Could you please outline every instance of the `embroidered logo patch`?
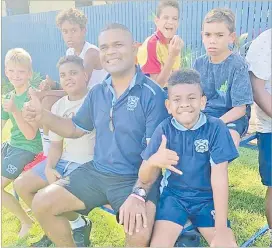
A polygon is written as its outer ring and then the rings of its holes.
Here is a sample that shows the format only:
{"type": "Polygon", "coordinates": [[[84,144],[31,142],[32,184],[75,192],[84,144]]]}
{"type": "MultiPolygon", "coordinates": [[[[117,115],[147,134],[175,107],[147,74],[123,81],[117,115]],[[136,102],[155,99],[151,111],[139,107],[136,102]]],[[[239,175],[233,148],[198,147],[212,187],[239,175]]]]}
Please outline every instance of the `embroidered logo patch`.
{"type": "Polygon", "coordinates": [[[128,96],[127,109],[129,111],[134,111],[137,106],[138,100],[139,102],[139,97],[135,96],[128,96]]]}
{"type": "Polygon", "coordinates": [[[8,173],[13,174],[17,171],[17,169],[14,165],[10,164],[9,164],[6,170],[8,173]]]}
{"type": "Polygon", "coordinates": [[[202,153],[207,152],[208,150],[208,140],[198,139],[200,140],[195,140],[194,144],[195,146],[196,151],[202,153]]]}
{"type": "Polygon", "coordinates": [[[228,86],[228,84],[227,79],[221,86],[219,90],[221,92],[225,92],[223,93],[227,92],[228,86]]]}

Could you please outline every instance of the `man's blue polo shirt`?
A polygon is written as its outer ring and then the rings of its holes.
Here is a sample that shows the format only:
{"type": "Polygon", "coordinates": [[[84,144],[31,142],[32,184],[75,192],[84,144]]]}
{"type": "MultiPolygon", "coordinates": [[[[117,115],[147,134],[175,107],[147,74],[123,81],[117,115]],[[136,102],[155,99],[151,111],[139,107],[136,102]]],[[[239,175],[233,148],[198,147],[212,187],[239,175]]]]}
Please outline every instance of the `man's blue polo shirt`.
{"type": "Polygon", "coordinates": [[[187,129],[176,121],[172,116],[164,120],[156,129],[146,149],[142,154],[143,160],[148,160],[153,154],[157,152],[162,140],[162,135],[165,135],[167,140],[167,148],[176,152],[179,157],[179,161],[176,167],[184,173],[182,175],[166,170],[162,184],[182,199],[192,202],[200,202],[212,200],[213,198],[211,183],[211,166],[215,166],[220,163],[228,161],[229,162],[238,157],[238,153],[228,129],[222,121],[213,117],[206,117],[206,114],[201,113],[198,121],[192,129],[187,129]]]}
{"type": "Polygon", "coordinates": [[[142,161],[141,153],[146,147],[146,139],[151,137],[156,128],[168,115],[165,105],[166,94],[161,87],[143,74],[138,67],[136,73],[128,88],[117,100],[111,82],[111,78],[109,75],[102,84],[97,85],[91,90],[86,98],[84,103],[78,112],[72,119],[75,125],[83,130],[90,131],[96,128],[96,136],[94,156],[93,162],[96,169],[104,173],[123,175],[138,175],[138,171],[142,161]],[[114,128],[112,132],[110,129],[110,115],[112,107],[112,121],[114,128]]]}

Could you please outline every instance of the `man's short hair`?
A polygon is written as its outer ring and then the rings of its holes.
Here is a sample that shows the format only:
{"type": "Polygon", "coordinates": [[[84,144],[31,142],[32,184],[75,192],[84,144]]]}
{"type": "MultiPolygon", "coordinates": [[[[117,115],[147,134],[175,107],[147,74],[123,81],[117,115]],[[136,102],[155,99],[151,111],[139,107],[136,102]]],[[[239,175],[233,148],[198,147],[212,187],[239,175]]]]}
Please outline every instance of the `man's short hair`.
{"type": "Polygon", "coordinates": [[[176,85],[183,84],[193,84],[198,85],[203,95],[203,91],[201,85],[201,79],[200,75],[196,70],[192,69],[182,69],[172,73],[168,81],[168,87],[170,88],[176,85]]]}
{"type": "Polygon", "coordinates": [[[82,29],[85,28],[86,28],[87,22],[87,18],[82,11],[79,10],[75,8],[69,8],[71,9],[64,10],[59,13],[56,18],[56,23],[59,29],[62,26],[63,22],[67,21],[73,24],[78,24],[82,29]]]}
{"type": "Polygon", "coordinates": [[[25,50],[21,48],[15,48],[8,51],[5,57],[5,65],[6,67],[7,63],[11,62],[15,64],[21,65],[27,67],[31,72],[32,70],[32,60],[30,54],[25,50]]]}
{"type": "Polygon", "coordinates": [[[177,9],[178,11],[178,15],[180,15],[180,11],[179,2],[176,0],[161,0],[158,5],[157,7],[156,16],[159,18],[161,14],[163,9],[167,7],[172,7],[177,9]]]}
{"type": "Polygon", "coordinates": [[[226,8],[215,8],[208,12],[205,17],[203,22],[203,26],[206,23],[225,23],[227,27],[230,32],[231,33],[235,32],[235,14],[230,9],[226,8]]]}
{"type": "Polygon", "coordinates": [[[62,57],[61,57],[58,62],[57,65],[58,70],[62,64],[63,65],[67,63],[72,63],[79,66],[83,71],[84,69],[84,63],[83,59],[75,55],[70,55],[62,57]]]}
{"type": "Polygon", "coordinates": [[[119,23],[112,23],[107,25],[100,31],[100,34],[106,31],[111,30],[117,29],[125,31],[129,33],[133,41],[133,36],[131,31],[124,25],[119,23]]]}

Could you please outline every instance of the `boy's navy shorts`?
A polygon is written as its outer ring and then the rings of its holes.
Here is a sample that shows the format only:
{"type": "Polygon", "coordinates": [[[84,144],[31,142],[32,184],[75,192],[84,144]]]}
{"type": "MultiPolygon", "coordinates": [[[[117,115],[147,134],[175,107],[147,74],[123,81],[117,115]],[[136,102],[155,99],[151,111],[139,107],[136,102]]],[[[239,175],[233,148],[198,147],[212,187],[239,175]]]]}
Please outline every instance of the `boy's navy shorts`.
{"type": "Polygon", "coordinates": [[[257,132],[258,145],[259,153],[259,170],[262,181],[262,182],[265,186],[272,187],[272,133],[261,133],[257,132]]]}
{"type": "MultiPolygon", "coordinates": [[[[214,203],[212,199],[204,202],[199,201],[198,203],[194,200],[190,202],[190,201],[181,198],[172,192],[169,188],[165,187],[160,198],[157,208],[156,216],[156,220],[165,220],[173,222],[181,226],[184,226],[188,219],[192,222],[193,226],[197,228],[200,227],[215,227],[215,216],[214,203]]],[[[230,227],[230,223],[228,220],[227,223],[228,227],[230,227]]]]}

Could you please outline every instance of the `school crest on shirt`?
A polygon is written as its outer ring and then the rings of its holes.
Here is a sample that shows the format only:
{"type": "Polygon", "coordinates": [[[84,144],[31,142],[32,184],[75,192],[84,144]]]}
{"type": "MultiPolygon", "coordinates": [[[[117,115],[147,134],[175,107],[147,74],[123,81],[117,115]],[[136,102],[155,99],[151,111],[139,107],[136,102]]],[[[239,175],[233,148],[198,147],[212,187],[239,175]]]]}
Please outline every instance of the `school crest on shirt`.
{"type": "Polygon", "coordinates": [[[134,111],[137,106],[139,99],[139,97],[135,96],[128,96],[127,109],[129,111],[134,111]]]}
{"type": "Polygon", "coordinates": [[[10,164],[9,164],[6,170],[9,174],[14,174],[17,170],[17,169],[14,165],[10,164]]]}
{"type": "Polygon", "coordinates": [[[198,139],[200,140],[195,140],[194,143],[196,152],[198,152],[203,153],[208,151],[208,140],[206,139],[198,139]]]}

